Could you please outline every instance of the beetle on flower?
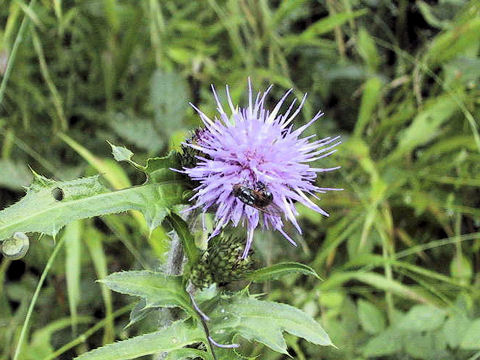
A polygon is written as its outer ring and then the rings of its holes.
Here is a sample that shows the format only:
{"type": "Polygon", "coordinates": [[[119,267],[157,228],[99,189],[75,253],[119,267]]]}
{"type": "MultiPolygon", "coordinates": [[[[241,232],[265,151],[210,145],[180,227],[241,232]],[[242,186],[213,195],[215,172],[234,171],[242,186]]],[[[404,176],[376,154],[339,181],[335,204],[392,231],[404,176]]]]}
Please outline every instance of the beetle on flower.
{"type": "Polygon", "coordinates": [[[296,218],[297,212],[294,205],[296,201],[325,216],[329,214],[308,198],[327,191],[342,189],[317,187],[314,183],[318,173],[336,170],[341,167],[325,168],[317,168],[310,165],[314,161],[327,157],[336,151],[335,147],[340,144],[339,136],[312,141],[315,135],[302,137],[302,133],[324,113],[319,112],[307,123],[297,129],[293,128],[292,122],[301,110],[306,98],[306,94],[297,108],[293,111],[295,99],[284,114],[279,114],[281,107],[292,90],[288,91],[271,111],[265,109],[265,100],[272,86],[263,93],[259,92],[254,102],[250,80],[248,86],[248,107],[244,108],[234,107],[227,85],[226,89],[227,99],[231,114],[226,114],[213,85],[212,90],[216,101],[219,118],[211,119],[192,104],[205,125],[205,129],[197,133],[196,141],[183,144],[202,153],[193,167],[184,167],[181,171],[199,184],[195,189],[195,194],[192,199],[196,203],[185,211],[201,208],[203,212],[215,210],[216,227],[210,237],[217,235],[224,226],[230,222],[236,227],[241,221],[247,227],[247,239],[242,258],[247,258],[252,243],[255,228],[260,224],[265,228],[278,230],[291,244],[297,245],[284,230],[282,216],[293,224],[301,235],[301,229],[296,218]]]}

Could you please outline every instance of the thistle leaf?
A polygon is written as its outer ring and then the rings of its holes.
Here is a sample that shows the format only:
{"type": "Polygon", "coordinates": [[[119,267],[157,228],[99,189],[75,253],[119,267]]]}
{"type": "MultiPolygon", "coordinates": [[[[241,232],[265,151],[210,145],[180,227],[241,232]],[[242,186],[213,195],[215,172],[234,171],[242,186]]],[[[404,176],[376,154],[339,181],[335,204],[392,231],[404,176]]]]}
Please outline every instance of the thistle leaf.
{"type": "Polygon", "coordinates": [[[119,162],[125,161],[126,162],[130,162],[133,155],[133,152],[123,146],[117,146],[110,143],[109,143],[112,149],[112,154],[115,160],[119,162]]]}
{"type": "Polygon", "coordinates": [[[183,203],[182,192],[182,187],[175,184],[170,180],[159,183],[149,182],[143,185],[115,191],[111,191],[101,184],[97,176],[62,182],[51,180],[34,173],[35,177],[24,198],[18,202],[0,212],[0,241],[8,238],[17,231],[26,232],[40,232],[55,236],[62,227],[76,220],[108,214],[122,212],[134,209],[142,212],[151,230],[159,225],[173,205],[183,203]]]}
{"type": "Polygon", "coordinates": [[[231,342],[231,334],[237,334],[248,340],[253,340],[261,343],[278,352],[287,354],[287,347],[283,335],[284,331],[318,345],[333,345],[329,337],[320,324],[307,314],[298,309],[288,305],[275,302],[263,301],[250,297],[236,296],[229,299],[222,299],[215,307],[212,313],[207,313],[212,320],[212,328],[211,335],[218,341],[231,342]],[[229,338],[221,334],[229,334],[229,338]]]}
{"type": "Polygon", "coordinates": [[[190,300],[183,284],[181,276],[168,276],[162,273],[146,271],[128,271],[126,272],[119,272],[111,274],[104,279],[100,281],[114,291],[124,294],[140,297],[145,300],[145,308],[158,307],[180,307],[192,315],[196,313],[190,304],[190,300]]]}
{"type": "Polygon", "coordinates": [[[148,177],[148,182],[156,182],[163,181],[168,178],[168,179],[180,181],[182,180],[182,175],[177,172],[170,170],[175,169],[181,168],[178,160],[177,153],[171,151],[167,156],[161,157],[149,158],[144,171],[148,177]]]}
{"type": "Polygon", "coordinates": [[[160,352],[168,352],[183,348],[184,346],[204,340],[204,336],[202,331],[199,327],[191,325],[184,321],[177,321],[170,326],[159,331],[118,342],[93,350],[74,359],[81,360],[122,360],[131,359],[160,352]]]}
{"type": "Polygon", "coordinates": [[[125,326],[125,329],[142,320],[157,309],[153,308],[147,308],[145,299],[141,299],[135,306],[130,313],[129,319],[129,323],[125,326]]]}

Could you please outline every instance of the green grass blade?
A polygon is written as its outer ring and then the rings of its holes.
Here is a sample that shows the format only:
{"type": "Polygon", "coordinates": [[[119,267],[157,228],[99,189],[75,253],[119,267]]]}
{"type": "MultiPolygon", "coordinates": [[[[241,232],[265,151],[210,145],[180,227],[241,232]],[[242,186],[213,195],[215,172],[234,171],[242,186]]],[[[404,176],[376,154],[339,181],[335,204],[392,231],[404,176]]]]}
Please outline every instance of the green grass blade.
{"type": "Polygon", "coordinates": [[[24,342],[26,337],[27,330],[29,327],[29,323],[36,303],[41,289],[48,273],[57,255],[64,243],[64,238],[62,238],[57,244],[54,250],[50,256],[42,274],[40,278],[29,306],[25,320],[23,324],[19,339],[16,348],[13,360],[17,360],[18,359],[24,342]]]}
{"type": "Polygon", "coordinates": [[[81,245],[82,225],[82,221],[76,221],[67,225],[63,234],[63,238],[65,238],[66,248],[65,269],[69,307],[71,316],[71,324],[75,334],[77,330],[77,309],[80,299],[81,260],[81,245]]]}

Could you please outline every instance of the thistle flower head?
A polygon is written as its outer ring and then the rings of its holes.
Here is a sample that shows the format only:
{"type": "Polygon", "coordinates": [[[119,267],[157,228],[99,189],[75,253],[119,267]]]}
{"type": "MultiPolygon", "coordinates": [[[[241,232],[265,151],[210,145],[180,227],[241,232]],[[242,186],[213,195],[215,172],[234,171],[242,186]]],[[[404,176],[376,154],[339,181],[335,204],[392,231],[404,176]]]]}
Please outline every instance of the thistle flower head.
{"type": "Polygon", "coordinates": [[[189,209],[202,208],[203,212],[214,211],[217,223],[211,237],[216,236],[226,224],[231,223],[235,226],[241,223],[247,226],[247,239],[242,258],[246,258],[252,243],[255,228],[260,225],[267,229],[271,228],[278,231],[291,243],[296,244],[283,229],[285,220],[290,221],[301,234],[301,229],[296,218],[297,212],[294,205],[297,201],[319,213],[328,216],[326,212],[310,200],[309,196],[337,189],[317,187],[314,183],[318,173],[334,170],[339,168],[317,168],[310,166],[314,161],[326,157],[335,152],[335,147],[340,144],[339,137],[329,137],[319,140],[313,140],[313,136],[302,136],[303,131],[324,114],[319,112],[307,124],[295,129],[291,123],[300,112],[306,98],[305,95],[299,106],[294,109],[295,99],[284,114],[280,114],[280,110],[291,90],[287,92],[271,111],[264,109],[265,101],[271,86],[264,93],[259,92],[254,102],[250,81],[249,81],[248,104],[246,108],[235,107],[232,102],[227,85],[226,90],[230,114],[226,113],[213,87],[212,91],[215,98],[219,115],[212,120],[201,111],[192,105],[199,114],[205,126],[195,141],[184,144],[204,154],[196,156],[198,160],[194,167],[184,167],[182,171],[199,184],[192,199],[196,203],[189,209]]]}

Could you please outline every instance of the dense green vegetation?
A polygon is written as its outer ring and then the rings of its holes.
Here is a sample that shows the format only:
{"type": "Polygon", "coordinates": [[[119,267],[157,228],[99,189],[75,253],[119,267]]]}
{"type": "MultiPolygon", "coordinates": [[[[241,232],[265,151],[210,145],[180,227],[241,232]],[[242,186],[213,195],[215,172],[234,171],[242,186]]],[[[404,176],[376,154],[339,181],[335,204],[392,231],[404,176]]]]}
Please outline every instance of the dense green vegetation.
{"type": "MultiPolygon", "coordinates": [[[[251,286],[250,292],[266,294],[261,299],[295,306],[319,321],[337,347],[321,347],[287,334],[288,351],[295,359],[476,359],[480,357],[480,237],[480,140],[478,120],[480,113],[480,2],[473,0],[408,1],[298,0],[117,1],[113,0],[65,1],[2,1],[0,9],[0,210],[20,200],[33,176],[28,166],[40,175],[62,182],[100,173],[103,179],[84,185],[120,189],[144,183],[145,175],[130,165],[114,161],[108,141],[132,149],[136,163],[177,150],[190,131],[202,123],[187,102],[191,102],[213,117],[216,108],[209,87],[214,83],[224,100],[224,85],[229,84],[235,103],[244,104],[248,76],[258,91],[274,83],[270,105],[291,87],[299,100],[306,91],[309,95],[301,117],[294,126],[302,126],[321,108],[326,115],[309,130],[320,138],[341,134],[344,141],[335,155],[319,161],[321,167],[342,166],[341,170],[318,178],[321,187],[340,187],[346,190],[323,195],[319,204],[330,213],[329,219],[298,205],[303,235],[294,236],[300,245],[293,249],[278,233],[256,232],[253,257],[259,267],[292,260],[311,266],[323,280],[307,275],[308,271],[251,286]]],[[[18,359],[71,359],[91,349],[158,329],[160,314],[151,315],[127,327],[135,298],[115,293],[94,280],[122,270],[162,270],[170,242],[171,218],[151,233],[141,212],[132,211],[72,222],[53,239],[48,218],[40,218],[45,235],[30,233],[30,249],[21,260],[0,259],[0,360],[13,358],[32,297],[49,258],[51,265],[37,299],[18,359]]],[[[265,360],[288,358],[258,343],[237,340],[242,344],[239,353],[265,360]]],[[[8,224],[0,216],[0,239],[8,224]]],[[[148,194],[148,183],[136,191],[148,194]]],[[[182,203],[180,193],[170,204],[182,203]]]]}

